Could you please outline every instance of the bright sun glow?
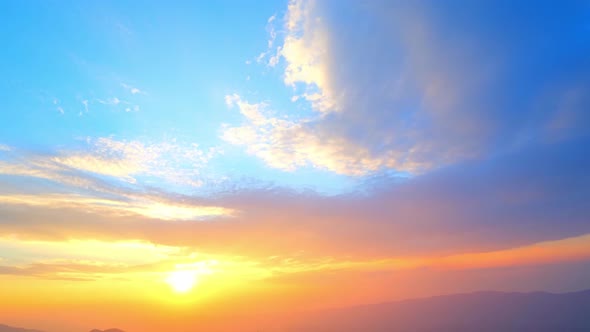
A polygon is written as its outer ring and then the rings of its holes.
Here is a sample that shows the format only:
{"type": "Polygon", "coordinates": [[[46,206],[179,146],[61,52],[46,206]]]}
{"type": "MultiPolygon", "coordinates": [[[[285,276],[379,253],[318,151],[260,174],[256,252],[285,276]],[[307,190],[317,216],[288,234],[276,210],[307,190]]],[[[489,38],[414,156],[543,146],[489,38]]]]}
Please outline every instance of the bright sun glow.
{"type": "Polygon", "coordinates": [[[166,279],[166,281],[173,289],[175,291],[179,293],[185,293],[191,290],[195,285],[197,281],[197,272],[188,270],[182,270],[176,271],[170,273],[166,279]]]}

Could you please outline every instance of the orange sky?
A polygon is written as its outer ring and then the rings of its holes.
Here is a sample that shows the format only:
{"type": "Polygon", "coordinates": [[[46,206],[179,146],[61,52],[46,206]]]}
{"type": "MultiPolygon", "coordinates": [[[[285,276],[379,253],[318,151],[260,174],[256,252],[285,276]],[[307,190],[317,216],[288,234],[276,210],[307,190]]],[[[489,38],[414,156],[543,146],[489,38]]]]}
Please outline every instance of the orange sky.
{"type": "Polygon", "coordinates": [[[4,300],[0,305],[2,322],[69,332],[103,326],[107,322],[115,322],[119,327],[134,331],[150,331],[156,326],[168,326],[176,324],[177,331],[189,331],[193,328],[208,326],[223,327],[230,331],[236,327],[226,326],[228,316],[247,320],[248,324],[267,324],[271,317],[284,313],[416,297],[489,289],[511,290],[564,289],[562,285],[568,276],[556,277],[553,271],[557,266],[566,271],[577,265],[584,266],[590,258],[590,236],[582,236],[505,250],[444,256],[419,256],[372,260],[293,258],[288,261],[258,257],[222,257],[208,258],[191,255],[179,256],[170,248],[159,248],[137,243],[125,244],[90,242],[51,243],[4,240],[39,248],[51,255],[66,252],[84,254],[102,246],[105,260],[115,253],[119,256],[116,263],[93,261],[46,262],[38,266],[24,266],[21,275],[2,275],[0,289],[4,300]],[[167,274],[178,269],[196,271],[197,283],[188,293],[177,293],[166,281],[167,274]],[[160,250],[162,257],[156,262],[144,262],[141,255],[147,252],[160,250]],[[458,276],[462,279],[461,283],[452,281],[458,276]],[[504,285],[501,280],[513,280],[504,285]],[[121,263],[124,258],[130,263],[121,263]],[[76,317],[75,321],[67,317],[76,317]]]}

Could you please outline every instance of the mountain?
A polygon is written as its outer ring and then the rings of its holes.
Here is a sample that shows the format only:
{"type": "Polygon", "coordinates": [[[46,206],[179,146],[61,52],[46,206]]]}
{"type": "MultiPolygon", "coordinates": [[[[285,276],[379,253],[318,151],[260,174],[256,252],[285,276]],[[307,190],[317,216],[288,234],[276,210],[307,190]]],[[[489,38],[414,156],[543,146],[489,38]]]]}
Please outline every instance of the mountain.
{"type": "Polygon", "coordinates": [[[404,332],[474,332],[563,332],[590,331],[590,290],[580,292],[557,294],[539,292],[535,293],[516,293],[484,292],[444,296],[320,311],[297,318],[287,329],[287,331],[309,332],[358,332],[362,331],[381,332],[389,331],[404,332]]]}
{"type": "MultiPolygon", "coordinates": [[[[44,332],[42,331],[29,329],[19,328],[9,326],[0,324],[0,332],[44,332]]],[[[94,329],[89,332],[123,332],[125,331],[118,329],[114,328],[110,328],[112,329],[102,330],[94,329]]]]}
{"type": "MultiPolygon", "coordinates": [[[[270,329],[259,326],[254,331],[301,332],[500,332],[575,332],[590,331],[590,290],[586,291],[558,294],[540,292],[526,293],[483,292],[442,296],[326,310],[296,314],[282,319],[270,329]]],[[[0,332],[42,332],[37,330],[24,329],[0,325],[0,332]]],[[[105,330],[95,329],[89,332],[124,332],[119,329],[112,328],[105,330]]],[[[242,326],[241,331],[250,330],[242,326]]]]}
{"type": "Polygon", "coordinates": [[[0,324],[0,332],[41,332],[43,331],[28,329],[13,327],[5,325],[0,324]]]}

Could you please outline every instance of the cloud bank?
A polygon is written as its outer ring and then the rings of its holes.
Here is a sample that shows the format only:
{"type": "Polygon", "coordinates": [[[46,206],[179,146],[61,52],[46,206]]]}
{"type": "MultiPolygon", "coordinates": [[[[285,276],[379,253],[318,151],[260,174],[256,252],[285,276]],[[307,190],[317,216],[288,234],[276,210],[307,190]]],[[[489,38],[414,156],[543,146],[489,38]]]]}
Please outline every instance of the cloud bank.
{"type": "MultiPolygon", "coordinates": [[[[306,101],[316,114],[299,120],[285,120],[274,116],[257,122],[245,115],[245,125],[225,129],[223,138],[232,143],[247,146],[248,152],[259,157],[272,167],[289,170],[310,165],[336,173],[357,176],[388,169],[418,174],[460,161],[478,159],[535,142],[570,138],[584,134],[588,121],[589,52],[583,37],[587,30],[584,15],[588,8],[584,3],[571,2],[556,9],[551,5],[502,7],[498,4],[465,3],[455,6],[432,3],[406,3],[379,1],[370,3],[292,0],[283,21],[285,33],[276,51],[283,59],[284,83],[294,88],[294,100],[306,101]]],[[[242,106],[261,107],[259,103],[241,101],[242,106]]]]}

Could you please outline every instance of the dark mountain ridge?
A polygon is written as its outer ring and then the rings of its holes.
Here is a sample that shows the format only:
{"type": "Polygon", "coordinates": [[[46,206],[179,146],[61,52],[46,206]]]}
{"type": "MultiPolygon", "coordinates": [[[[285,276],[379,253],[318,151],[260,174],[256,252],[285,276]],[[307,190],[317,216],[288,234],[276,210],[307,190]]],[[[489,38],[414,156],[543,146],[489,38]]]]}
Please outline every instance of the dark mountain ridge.
{"type": "Polygon", "coordinates": [[[22,328],[14,327],[9,326],[0,324],[0,332],[43,332],[38,330],[26,329],[22,328]]]}

